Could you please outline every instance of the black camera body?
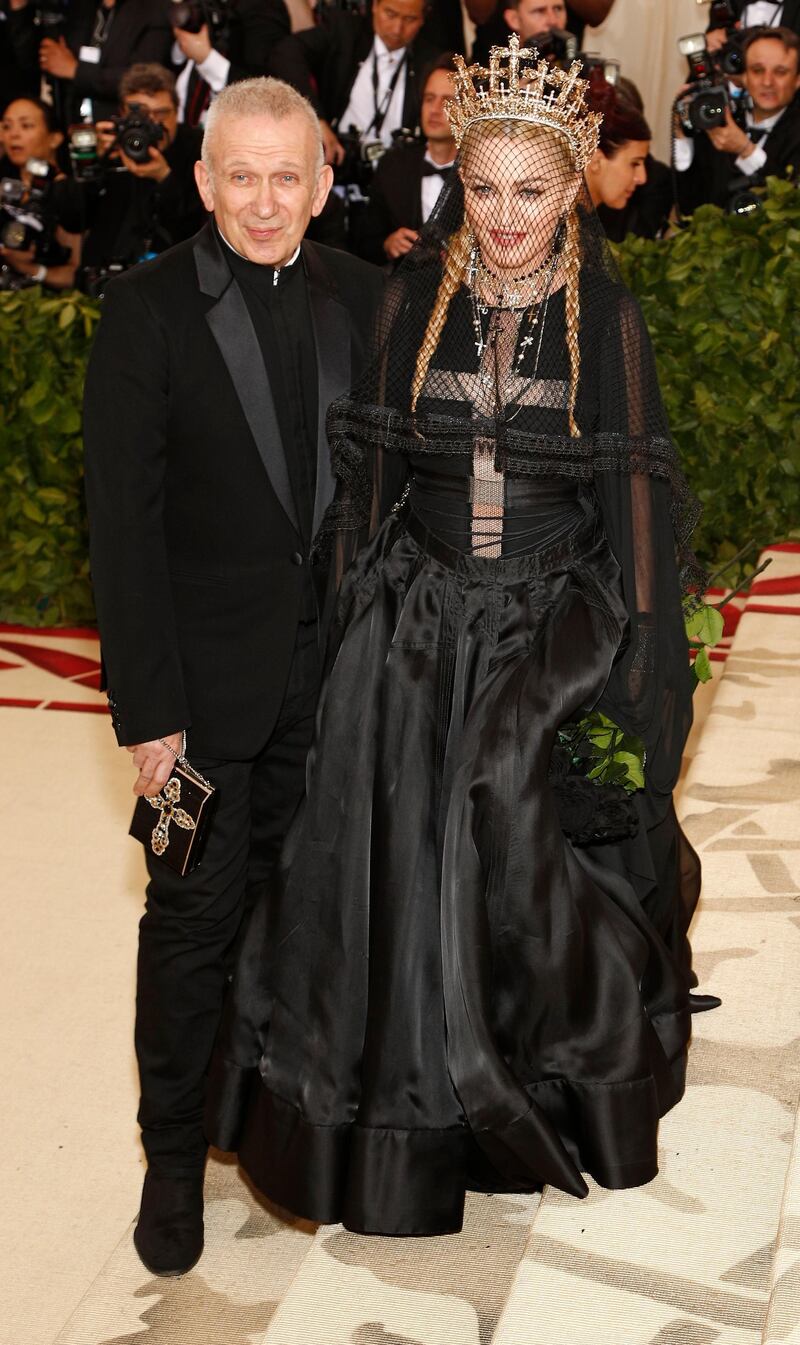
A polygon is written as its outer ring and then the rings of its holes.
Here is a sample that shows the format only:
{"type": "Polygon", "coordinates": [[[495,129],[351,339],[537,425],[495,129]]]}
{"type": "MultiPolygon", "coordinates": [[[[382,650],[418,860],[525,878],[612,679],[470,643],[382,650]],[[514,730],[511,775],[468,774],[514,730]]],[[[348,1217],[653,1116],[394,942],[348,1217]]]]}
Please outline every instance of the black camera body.
{"type": "Polygon", "coordinates": [[[29,159],[26,165],[32,179],[29,189],[20,179],[5,178],[0,181],[0,244],[8,249],[23,251],[42,241],[48,231],[49,217],[48,206],[50,194],[50,168],[45,160],[29,159]]]}
{"type": "Polygon", "coordinates": [[[525,48],[531,48],[536,50],[538,59],[549,59],[555,64],[561,66],[568,66],[576,59],[578,51],[578,38],[566,29],[551,28],[532,36],[526,36],[523,40],[521,45],[525,48]]]}
{"type": "Polygon", "coordinates": [[[170,0],[169,11],[169,21],[172,27],[196,34],[207,24],[210,34],[215,36],[228,27],[235,4],[235,0],[170,0]]]}
{"type": "Polygon", "coordinates": [[[153,121],[139,105],[130,104],[130,111],[123,117],[114,117],[114,122],[116,133],[115,144],[135,164],[147,164],[150,159],[150,148],[159,146],[166,136],[166,129],[160,123],[153,121]]]}
{"type": "Polygon", "coordinates": [[[678,42],[679,51],[686,56],[689,64],[689,83],[694,87],[677,102],[677,109],[684,129],[689,136],[726,125],[726,113],[730,106],[730,100],[727,89],[718,79],[716,67],[708,48],[703,33],[680,38],[678,42]]]}

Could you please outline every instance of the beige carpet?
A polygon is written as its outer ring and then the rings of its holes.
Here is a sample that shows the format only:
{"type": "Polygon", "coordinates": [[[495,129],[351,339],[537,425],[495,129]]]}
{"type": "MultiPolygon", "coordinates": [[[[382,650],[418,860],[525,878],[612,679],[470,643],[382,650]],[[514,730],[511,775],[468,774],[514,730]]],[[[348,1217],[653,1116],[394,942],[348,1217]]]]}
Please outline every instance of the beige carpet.
{"type": "MultiPolygon", "coordinates": [[[[335,1227],[313,1231],[258,1203],[230,1164],[213,1162],[208,1171],[207,1251],[196,1270],[178,1282],[152,1279],[136,1260],[130,1237],[140,1178],[130,1031],[135,925],[141,903],[139,853],[124,835],[130,803],[128,763],[112,746],[104,717],[0,708],[5,763],[0,810],[10,897],[3,904],[0,1010],[8,1099],[3,1166],[1,1345],[445,1345],[800,1345],[800,1135],[795,1135],[800,1029],[800,598],[761,591],[745,611],[714,698],[704,696],[705,720],[684,781],[681,810],[705,866],[704,898],[693,932],[702,984],[724,996],[723,1009],[696,1019],[687,1097],[661,1128],[662,1172],[652,1185],[626,1194],[594,1189],[583,1203],[548,1189],[542,1198],[471,1196],[464,1232],[457,1237],[419,1240],[361,1239],[335,1227]],[[64,801],[41,827],[44,783],[64,801]]],[[[790,587],[800,556],[779,551],[769,577],[773,588],[790,587]]]]}

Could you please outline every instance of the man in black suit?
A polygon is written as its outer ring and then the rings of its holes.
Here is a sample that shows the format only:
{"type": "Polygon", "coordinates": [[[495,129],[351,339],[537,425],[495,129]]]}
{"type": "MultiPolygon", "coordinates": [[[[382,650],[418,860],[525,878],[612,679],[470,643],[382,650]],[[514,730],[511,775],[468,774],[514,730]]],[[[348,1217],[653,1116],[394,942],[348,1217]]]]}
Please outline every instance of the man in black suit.
{"type": "Polygon", "coordinates": [[[435,62],[423,77],[423,90],[421,104],[421,127],[424,138],[411,145],[400,145],[388,151],[379,162],[357,239],[358,254],[378,264],[397,261],[412,248],[419,235],[419,230],[431,214],[443,185],[452,170],[456,156],[456,146],[446,114],[447,103],[453,96],[452,73],[452,55],[446,54],[435,62]]]}
{"type": "Polygon", "coordinates": [[[113,726],[139,769],[134,793],[155,796],[167,779],[186,729],[189,759],[218,790],[217,804],[201,865],[184,879],[149,852],[147,904],[140,931],[136,1040],[142,1091],[139,1116],[148,1166],[135,1240],[141,1259],[154,1274],[180,1274],[202,1253],[203,1111],[205,1075],[218,1025],[230,956],[249,903],[267,884],[302,789],[320,675],[317,581],[323,581],[310,546],[334,490],[324,420],[329,402],[348,388],[365,361],[381,287],[380,273],[357,259],[301,240],[308,220],[321,211],[331,184],[315,113],[296,91],[271,78],[232,84],[211,105],[197,178],[201,196],[214,217],[197,236],[111,283],[88,371],[85,400],[86,475],[93,578],[113,726]]]}
{"type": "MultiPolygon", "coordinates": [[[[137,63],[169,64],[171,33],[163,0],[81,0],[67,0],[63,12],[62,32],[45,33],[34,21],[37,7],[29,0],[10,0],[9,29],[18,62],[23,69],[34,71],[39,68],[53,83],[58,118],[64,130],[74,121],[85,120],[81,108],[89,112],[88,120],[107,118],[116,112],[118,86],[126,69],[137,63]]],[[[58,5],[50,6],[50,13],[58,13],[58,5]]]]}
{"type": "Polygon", "coordinates": [[[794,101],[800,84],[800,37],[785,28],[763,28],[752,30],[744,42],[745,64],[743,83],[753,107],[737,120],[727,109],[726,124],[688,138],[680,121],[676,120],[675,162],[680,209],[687,214],[703,204],[715,204],[723,208],[735,208],[739,194],[763,183],[769,175],[783,176],[789,168],[800,173],[800,110],[794,101]]]}
{"type": "MultiPolygon", "coordinates": [[[[230,83],[270,73],[270,58],[273,47],[290,33],[289,15],[284,0],[238,0],[233,7],[214,11],[222,16],[222,22],[212,30],[206,22],[194,33],[178,26],[174,27],[175,43],[185,62],[177,77],[179,119],[192,127],[204,124],[209,106],[214,96],[230,83]]],[[[170,14],[181,13],[170,3],[170,14]]]]}
{"type": "Polygon", "coordinates": [[[340,165],[346,155],[337,133],[355,130],[364,144],[381,142],[385,147],[391,146],[393,133],[401,128],[413,131],[419,126],[420,91],[419,72],[438,54],[420,36],[426,13],[426,0],[373,0],[370,17],[332,7],[323,9],[317,26],[294,34],[276,47],[273,60],[273,71],[299,89],[312,102],[320,117],[327,162],[340,165]]]}
{"type": "MultiPolygon", "coordinates": [[[[743,29],[766,26],[776,27],[780,26],[785,27],[800,35],[800,0],[733,0],[732,7],[733,11],[738,14],[738,26],[743,29]]],[[[709,50],[713,52],[720,49],[728,40],[727,28],[713,27],[709,26],[706,36],[709,50]]]]}

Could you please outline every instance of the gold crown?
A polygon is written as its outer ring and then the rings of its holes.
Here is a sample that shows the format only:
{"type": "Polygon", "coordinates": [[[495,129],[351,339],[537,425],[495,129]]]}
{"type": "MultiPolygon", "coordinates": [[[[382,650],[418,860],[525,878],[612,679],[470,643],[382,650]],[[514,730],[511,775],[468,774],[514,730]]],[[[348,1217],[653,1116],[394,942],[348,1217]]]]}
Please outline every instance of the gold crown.
{"type": "Polygon", "coordinates": [[[535,60],[539,53],[534,48],[520,48],[519,37],[513,33],[507,47],[491,47],[489,68],[476,64],[467,67],[462,56],[455,56],[454,96],[447,105],[447,113],[456,143],[460,147],[466,131],[476,122],[503,120],[523,121],[552,130],[567,140],[576,170],[583,171],[597,150],[602,115],[588,110],[586,102],[587,81],[580,77],[582,65],[576,60],[566,72],[542,59],[534,65],[524,66],[522,62],[535,60]]]}

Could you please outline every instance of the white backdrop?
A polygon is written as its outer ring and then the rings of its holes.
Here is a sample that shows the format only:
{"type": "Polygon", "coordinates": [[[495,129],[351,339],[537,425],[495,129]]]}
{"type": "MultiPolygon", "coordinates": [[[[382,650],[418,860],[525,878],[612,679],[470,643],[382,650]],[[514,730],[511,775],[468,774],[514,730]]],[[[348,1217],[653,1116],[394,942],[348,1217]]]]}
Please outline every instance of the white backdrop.
{"type": "Polygon", "coordinates": [[[677,40],[680,36],[705,30],[708,20],[708,6],[693,0],[617,0],[606,22],[596,28],[587,30],[584,45],[586,49],[620,61],[623,74],[637,85],[644,100],[647,117],[653,132],[653,154],[667,163],[669,159],[670,108],[676,92],[685,79],[687,61],[677,51],[677,40]]]}

